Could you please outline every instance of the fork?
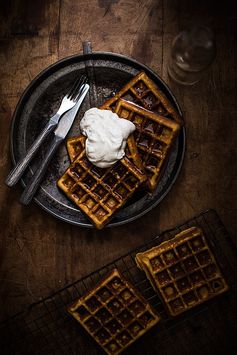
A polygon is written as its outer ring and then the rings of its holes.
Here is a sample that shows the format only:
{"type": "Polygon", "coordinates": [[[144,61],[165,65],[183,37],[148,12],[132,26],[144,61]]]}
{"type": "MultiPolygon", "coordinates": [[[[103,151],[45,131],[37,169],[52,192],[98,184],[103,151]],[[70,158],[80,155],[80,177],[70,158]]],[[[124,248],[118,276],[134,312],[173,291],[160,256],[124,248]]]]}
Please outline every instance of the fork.
{"type": "Polygon", "coordinates": [[[52,116],[37,138],[29,148],[24,156],[20,159],[16,165],[11,171],[5,180],[5,184],[10,187],[16,184],[19,180],[30,162],[35,155],[41,145],[45,139],[49,136],[51,132],[53,132],[57,125],[62,115],[74,107],[78,100],[81,94],[81,92],[87,80],[86,76],[82,75],[76,80],[67,94],[63,98],[60,106],[56,114],[52,116]]]}

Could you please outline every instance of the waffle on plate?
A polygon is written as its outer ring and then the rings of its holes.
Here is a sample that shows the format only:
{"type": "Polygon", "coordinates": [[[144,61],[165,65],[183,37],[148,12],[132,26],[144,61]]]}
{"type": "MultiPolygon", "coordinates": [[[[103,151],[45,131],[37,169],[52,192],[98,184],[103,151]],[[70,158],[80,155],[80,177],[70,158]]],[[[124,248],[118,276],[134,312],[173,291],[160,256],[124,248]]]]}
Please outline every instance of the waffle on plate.
{"type": "Polygon", "coordinates": [[[153,82],[146,74],[146,73],[142,71],[133,78],[117,93],[113,97],[109,99],[102,105],[101,109],[110,109],[114,111],[117,101],[121,98],[133,102],[146,109],[158,114],[162,116],[176,121],[180,124],[182,121],[180,116],[174,108],[168,99],[163,93],[153,82]]]}
{"type": "MultiPolygon", "coordinates": [[[[95,226],[99,229],[101,229],[105,226],[116,211],[123,206],[136,190],[139,187],[146,181],[146,175],[129,159],[126,156],[109,168],[99,168],[94,165],[87,159],[85,149],[83,149],[81,153],[73,162],[63,175],[58,181],[58,186],[62,189],[69,199],[75,203],[90,219],[95,226]]],[[[81,135],[81,145],[85,144],[85,137],[81,135]]]]}
{"type": "Polygon", "coordinates": [[[170,314],[175,316],[224,292],[228,289],[226,282],[209,247],[201,229],[193,227],[178,234],[172,239],[164,242],[158,246],[142,253],[136,254],[136,261],[139,268],[144,270],[154,289],[158,291],[162,298],[170,314]]]}
{"type": "Polygon", "coordinates": [[[73,305],[68,308],[69,313],[75,318],[108,354],[118,354],[139,338],[158,322],[160,319],[154,312],[148,303],[140,294],[125,278],[121,276],[116,268],[108,277],[101,282],[91,291],[76,301],[73,305]]]}
{"type": "Polygon", "coordinates": [[[136,76],[126,85],[112,98],[106,101],[100,108],[113,110],[120,116],[131,120],[136,126],[135,134],[128,137],[125,153],[126,157],[109,169],[99,169],[94,166],[87,159],[85,155],[85,139],[81,136],[68,139],[67,144],[68,153],[72,164],[59,180],[58,185],[75,204],[89,217],[96,227],[100,229],[104,227],[109,221],[113,215],[132,195],[138,187],[148,187],[149,191],[153,191],[156,187],[172,144],[176,137],[180,128],[180,118],[178,113],[174,109],[167,98],[154,84],[143,71],[136,76]],[[141,106],[123,100],[123,98],[132,100],[141,106]],[[108,176],[114,176],[110,180],[108,176]],[[119,172],[123,171],[124,175],[119,172]],[[146,186],[144,183],[146,179],[146,186]]]}
{"type": "Polygon", "coordinates": [[[161,174],[162,169],[164,166],[173,143],[178,134],[180,127],[178,123],[173,120],[168,119],[142,108],[139,106],[125,100],[118,100],[115,110],[119,117],[127,119],[134,123],[136,127],[134,134],[136,145],[142,161],[145,172],[148,178],[148,184],[149,190],[153,191],[156,187],[161,174]]]}

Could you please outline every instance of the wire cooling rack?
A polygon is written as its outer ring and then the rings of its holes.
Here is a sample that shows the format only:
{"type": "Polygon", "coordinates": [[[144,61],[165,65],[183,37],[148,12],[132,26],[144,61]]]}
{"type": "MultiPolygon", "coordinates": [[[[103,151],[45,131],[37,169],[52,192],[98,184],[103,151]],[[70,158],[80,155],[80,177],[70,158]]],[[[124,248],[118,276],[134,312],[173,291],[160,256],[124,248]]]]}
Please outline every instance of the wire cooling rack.
{"type": "MultiPolygon", "coordinates": [[[[92,288],[112,269],[118,268],[123,275],[134,284],[160,315],[162,319],[160,323],[127,350],[126,354],[165,354],[180,355],[180,350],[177,338],[179,334],[183,336],[188,332],[190,337],[201,327],[204,331],[212,326],[211,322],[218,322],[214,316],[220,307],[225,307],[225,315],[231,314],[234,320],[237,315],[233,310],[232,301],[237,295],[236,280],[230,276],[234,275],[233,266],[230,259],[226,257],[223,245],[227,245],[234,252],[230,237],[214,209],[204,212],[185,223],[161,234],[149,242],[123,256],[109,264],[57,292],[41,301],[30,306],[27,310],[16,315],[0,324],[0,353],[4,355],[28,355],[73,354],[77,355],[103,354],[102,350],[67,312],[67,307],[76,299],[92,288]],[[202,228],[213,252],[230,286],[230,291],[183,314],[174,318],[168,315],[158,295],[154,290],[143,272],[138,269],[135,263],[135,254],[157,245],[163,241],[171,238],[179,232],[191,226],[198,226],[202,228]],[[200,323],[205,317],[205,323],[200,323]],[[213,318],[209,318],[211,312],[213,318]]],[[[204,350],[207,344],[199,341],[198,348],[204,350]]],[[[228,326],[232,327],[230,318],[229,323],[222,324],[230,333],[233,329],[228,330],[228,326]]]]}

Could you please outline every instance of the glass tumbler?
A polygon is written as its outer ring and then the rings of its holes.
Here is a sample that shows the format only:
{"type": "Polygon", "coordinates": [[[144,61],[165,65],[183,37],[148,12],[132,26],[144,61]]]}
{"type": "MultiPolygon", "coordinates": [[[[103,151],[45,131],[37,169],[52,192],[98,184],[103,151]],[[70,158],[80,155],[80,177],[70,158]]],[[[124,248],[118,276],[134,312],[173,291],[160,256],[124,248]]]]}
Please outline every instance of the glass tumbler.
{"type": "Polygon", "coordinates": [[[192,85],[198,82],[202,77],[206,70],[213,61],[216,54],[213,32],[209,28],[201,26],[197,26],[188,31],[184,31],[178,34],[173,40],[168,65],[168,74],[173,80],[181,84],[188,85],[192,85]]]}

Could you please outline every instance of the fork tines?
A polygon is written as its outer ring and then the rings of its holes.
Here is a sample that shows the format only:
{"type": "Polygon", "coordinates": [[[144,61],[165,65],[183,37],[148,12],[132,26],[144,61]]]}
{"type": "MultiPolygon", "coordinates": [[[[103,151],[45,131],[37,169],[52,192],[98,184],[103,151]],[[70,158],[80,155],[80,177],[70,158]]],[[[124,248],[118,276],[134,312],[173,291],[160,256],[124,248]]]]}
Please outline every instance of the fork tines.
{"type": "Polygon", "coordinates": [[[76,100],[80,97],[82,89],[83,89],[83,85],[86,84],[87,80],[86,74],[85,76],[84,74],[82,75],[75,80],[77,81],[74,82],[72,87],[67,96],[68,96],[68,98],[76,100]],[[79,88],[79,92],[78,90],[79,88]]]}

